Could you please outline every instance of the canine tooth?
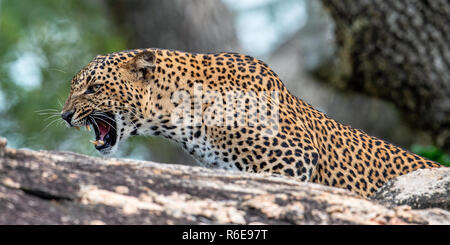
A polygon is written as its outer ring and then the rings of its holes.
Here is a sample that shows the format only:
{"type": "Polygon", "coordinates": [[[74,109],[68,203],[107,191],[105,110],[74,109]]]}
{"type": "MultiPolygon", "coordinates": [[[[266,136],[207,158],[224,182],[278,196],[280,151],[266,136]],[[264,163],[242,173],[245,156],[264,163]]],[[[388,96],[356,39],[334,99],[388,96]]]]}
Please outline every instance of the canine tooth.
{"type": "Polygon", "coordinates": [[[98,141],[90,140],[90,144],[91,143],[95,145],[98,145],[98,141]]]}
{"type": "Polygon", "coordinates": [[[74,128],[79,131],[80,131],[80,127],[76,126],[74,128]]]}
{"type": "Polygon", "coordinates": [[[91,131],[91,129],[89,125],[86,125],[86,129],[89,131],[91,131]]]}
{"type": "Polygon", "coordinates": [[[98,143],[100,145],[104,145],[105,142],[103,140],[99,140],[98,143]]]}

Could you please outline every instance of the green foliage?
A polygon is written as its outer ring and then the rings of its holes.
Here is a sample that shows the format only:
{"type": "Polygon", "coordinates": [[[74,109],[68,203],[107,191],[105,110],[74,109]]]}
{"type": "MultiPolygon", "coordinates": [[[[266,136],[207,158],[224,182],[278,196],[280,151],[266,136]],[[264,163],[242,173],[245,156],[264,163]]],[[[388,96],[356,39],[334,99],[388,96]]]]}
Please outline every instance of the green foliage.
{"type": "Polygon", "coordinates": [[[450,167],[450,155],[446,154],[441,150],[438,148],[434,146],[433,146],[414,145],[413,144],[412,149],[413,152],[426,158],[440,163],[446,166],[450,167]]]}
{"type": "MultiPolygon", "coordinates": [[[[23,148],[72,151],[96,156],[100,155],[89,141],[94,138],[93,132],[77,131],[66,127],[59,114],[70,89],[70,81],[78,71],[98,54],[105,54],[121,50],[128,49],[125,39],[105,12],[105,1],[77,0],[66,0],[62,1],[50,0],[0,0],[0,135],[7,138],[9,147],[23,148]]],[[[187,163],[188,161],[178,154],[172,154],[176,147],[158,138],[133,137],[122,144],[116,156],[138,159],[151,159],[164,162],[174,162],[187,163]],[[149,150],[157,149],[156,153],[149,150]]]]}
{"type": "Polygon", "coordinates": [[[70,88],[70,81],[75,74],[96,55],[102,53],[107,53],[125,49],[125,42],[116,31],[107,17],[99,1],[80,0],[67,0],[63,1],[43,0],[39,1],[29,0],[17,0],[0,1],[0,135],[6,137],[11,146],[38,149],[69,150],[91,154],[96,154],[88,140],[92,138],[92,134],[67,129],[58,115],[70,88]]]}

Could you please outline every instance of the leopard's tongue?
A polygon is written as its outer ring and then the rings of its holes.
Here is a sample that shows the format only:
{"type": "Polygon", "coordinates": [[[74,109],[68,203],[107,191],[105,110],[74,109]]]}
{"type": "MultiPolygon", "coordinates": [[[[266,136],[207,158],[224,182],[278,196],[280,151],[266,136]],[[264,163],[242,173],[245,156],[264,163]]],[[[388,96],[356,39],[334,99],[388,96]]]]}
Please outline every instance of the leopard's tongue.
{"type": "Polygon", "coordinates": [[[99,131],[99,139],[96,140],[104,140],[104,138],[108,133],[109,132],[111,127],[110,125],[106,123],[101,121],[97,121],[97,123],[99,131]]]}

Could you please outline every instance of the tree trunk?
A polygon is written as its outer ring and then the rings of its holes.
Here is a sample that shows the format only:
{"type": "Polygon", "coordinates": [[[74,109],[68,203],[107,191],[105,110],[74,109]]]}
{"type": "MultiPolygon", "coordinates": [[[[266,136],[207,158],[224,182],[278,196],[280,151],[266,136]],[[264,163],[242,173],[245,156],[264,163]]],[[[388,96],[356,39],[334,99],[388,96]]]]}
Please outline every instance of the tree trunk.
{"type": "MultiPolygon", "coordinates": [[[[161,164],[150,162],[110,158],[98,158],[67,152],[56,152],[23,150],[6,147],[6,140],[0,137],[0,225],[11,224],[176,224],[420,224],[450,224],[450,212],[439,208],[414,210],[407,206],[393,207],[386,207],[374,201],[360,197],[346,190],[309,183],[303,183],[284,176],[275,177],[271,176],[187,166],[161,164]]],[[[432,194],[424,196],[431,198],[432,194]]]]}
{"type": "Polygon", "coordinates": [[[409,149],[413,144],[431,144],[431,138],[426,134],[417,134],[415,129],[404,119],[399,109],[393,103],[363,93],[339,89],[314,77],[311,73],[319,66],[333,57],[336,49],[335,39],[333,39],[334,23],[319,1],[310,1],[308,7],[308,20],[298,32],[275,50],[267,61],[268,65],[273,68],[290,91],[300,98],[339,122],[362,130],[371,135],[388,141],[394,144],[409,149]],[[355,105],[358,105],[358,114],[355,114],[355,105]]]}
{"type": "Polygon", "coordinates": [[[122,30],[127,30],[129,35],[128,38],[130,48],[141,48],[154,47],[174,49],[192,52],[218,52],[235,50],[238,46],[237,40],[233,25],[232,17],[228,10],[220,1],[202,0],[187,1],[183,0],[120,0],[116,1],[108,1],[108,6],[113,18],[118,25],[122,26],[122,30]]]}
{"type": "Polygon", "coordinates": [[[329,64],[318,70],[318,74],[340,88],[348,88],[360,91],[392,101],[403,110],[412,124],[432,134],[436,144],[450,152],[450,16],[450,0],[323,0],[322,2],[329,11],[335,22],[336,36],[339,50],[337,55],[338,61],[330,68],[329,64]]]}

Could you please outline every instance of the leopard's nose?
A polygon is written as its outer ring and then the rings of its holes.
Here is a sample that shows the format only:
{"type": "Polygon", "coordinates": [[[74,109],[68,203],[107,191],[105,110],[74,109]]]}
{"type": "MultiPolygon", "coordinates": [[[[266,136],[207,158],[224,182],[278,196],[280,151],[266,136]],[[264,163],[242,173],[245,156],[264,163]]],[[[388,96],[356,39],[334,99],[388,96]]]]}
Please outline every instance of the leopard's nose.
{"type": "Polygon", "coordinates": [[[68,122],[70,126],[72,126],[71,121],[74,114],[74,112],[70,111],[66,112],[65,112],[61,114],[62,119],[63,119],[68,122]]]}

